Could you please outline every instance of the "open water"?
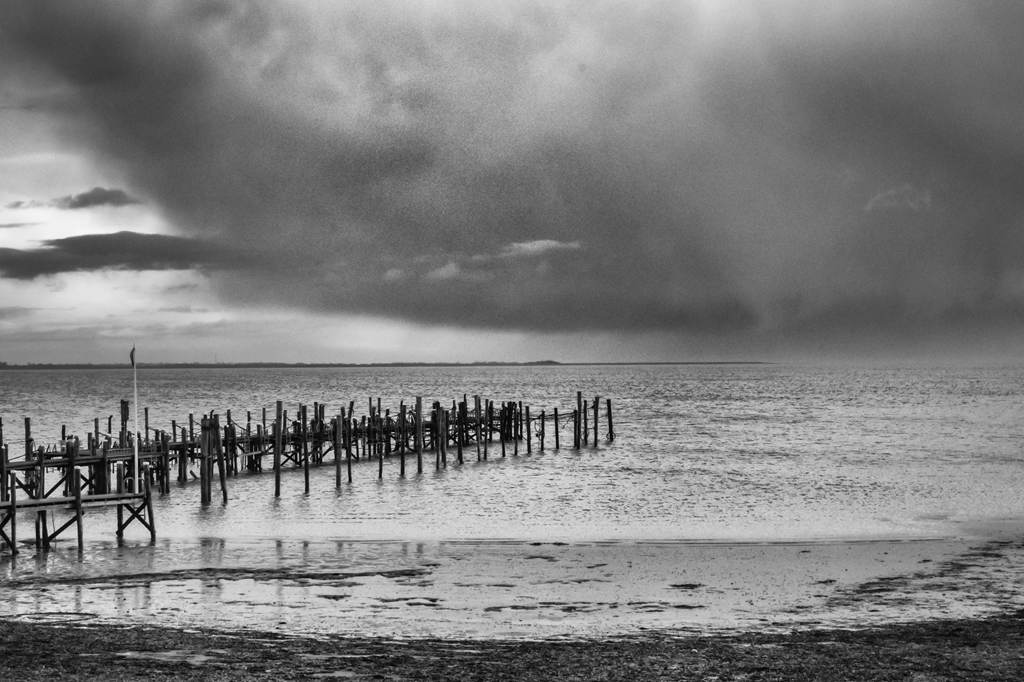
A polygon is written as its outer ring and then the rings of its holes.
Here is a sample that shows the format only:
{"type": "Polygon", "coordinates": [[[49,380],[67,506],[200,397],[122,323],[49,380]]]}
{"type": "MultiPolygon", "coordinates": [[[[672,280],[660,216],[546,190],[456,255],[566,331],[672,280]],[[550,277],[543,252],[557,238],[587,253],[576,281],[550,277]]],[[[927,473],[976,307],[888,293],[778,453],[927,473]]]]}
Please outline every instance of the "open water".
{"type": "MultiPolygon", "coordinates": [[[[285,472],[280,499],[273,497],[273,472],[229,478],[229,502],[202,509],[197,484],[177,485],[155,505],[161,539],[394,540],[484,539],[587,541],[615,539],[745,541],[959,537],[1024,519],[1024,437],[1021,367],[954,368],[837,367],[794,365],[511,366],[507,367],[163,370],[139,368],[139,399],[150,411],[150,426],[169,429],[172,418],[187,424],[188,414],[231,409],[237,421],[251,410],[255,421],[280,398],[293,414],[299,403],[325,402],[330,413],[352,400],[363,406],[371,396],[396,411],[400,400],[445,401],[476,394],[495,400],[521,400],[536,413],[558,407],[564,415],[574,408],[576,391],[613,400],[615,441],[607,442],[603,400],[599,446],[571,449],[571,426],[562,427],[562,449],[555,450],[549,429],[545,451],[502,457],[495,442],[485,463],[468,451],[466,464],[436,471],[429,455],[422,474],[399,478],[397,457],[386,462],[383,481],[377,479],[377,462],[357,462],[353,482],[335,490],[333,463],[313,471],[311,493],[304,495],[301,469],[285,472]]],[[[132,370],[0,371],[0,415],[12,454],[22,452],[23,417],[32,417],[34,435],[43,442],[59,439],[61,425],[85,438],[94,418],[118,414],[119,400],[132,395],[132,370]]],[[[87,537],[110,540],[114,528],[92,516],[86,526],[87,537]]]]}
{"type": "MultiPolygon", "coordinates": [[[[662,627],[744,627],[779,621],[844,624],[956,614],[977,615],[1020,606],[1018,561],[1004,558],[1008,545],[960,558],[976,539],[1024,527],[1024,440],[1021,426],[1023,368],[915,368],[778,365],[157,370],[139,369],[139,398],[150,410],[150,426],[166,429],[209,410],[257,419],[280,398],[292,414],[299,403],[323,402],[333,414],[345,403],[379,397],[393,410],[421,395],[427,404],[476,394],[570,414],[577,392],[612,399],[616,439],[609,443],[603,408],[599,444],[573,450],[568,426],[556,451],[549,431],[546,450],[502,458],[496,442],[483,463],[470,450],[465,464],[436,471],[428,454],[423,474],[400,477],[397,458],[387,461],[382,481],[375,461],[355,463],[353,483],[336,490],[333,462],[313,471],[307,496],[300,468],[284,472],[281,498],[275,498],[273,471],[229,478],[229,502],[201,507],[198,483],[176,484],[155,502],[158,543],[137,523],[116,543],[114,510],[91,510],[86,514],[86,551],[77,553],[73,531],[48,554],[29,548],[15,559],[0,550],[0,616],[71,621],[82,619],[289,632],[472,637],[602,636],[662,627]],[[927,589],[913,599],[908,585],[891,607],[844,597],[874,576],[921,575],[927,589]],[[997,565],[991,574],[945,587],[944,562],[954,557],[958,575],[984,555],[997,565]]],[[[82,437],[132,395],[131,369],[115,371],[0,371],[0,414],[12,454],[23,452],[23,417],[30,417],[39,442],[57,441],[62,424],[82,437]]],[[[20,524],[19,539],[32,541],[32,518],[20,524]]]]}

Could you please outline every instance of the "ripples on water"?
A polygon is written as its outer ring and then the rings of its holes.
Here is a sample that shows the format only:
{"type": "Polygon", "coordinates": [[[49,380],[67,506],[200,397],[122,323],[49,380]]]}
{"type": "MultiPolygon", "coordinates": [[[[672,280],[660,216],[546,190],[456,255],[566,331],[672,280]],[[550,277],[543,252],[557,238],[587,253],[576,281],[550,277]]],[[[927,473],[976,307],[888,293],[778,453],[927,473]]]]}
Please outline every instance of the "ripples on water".
{"type": "MultiPolygon", "coordinates": [[[[608,444],[602,406],[601,445],[573,451],[569,426],[562,431],[563,449],[555,451],[549,430],[546,452],[502,459],[496,442],[486,463],[477,464],[474,449],[465,463],[436,473],[428,456],[423,475],[399,479],[397,458],[386,462],[383,482],[377,480],[377,463],[356,463],[353,484],[334,489],[333,463],[314,471],[310,495],[304,495],[301,470],[285,472],[280,500],[273,497],[273,472],[229,479],[229,504],[200,509],[198,485],[177,486],[156,505],[161,538],[437,539],[442,538],[759,540],[958,535],[977,522],[1022,519],[1021,369],[870,369],[773,365],[593,366],[567,367],[139,370],[139,402],[150,409],[150,426],[169,429],[171,418],[187,424],[188,413],[230,409],[238,421],[251,409],[255,421],[280,398],[293,415],[298,403],[324,402],[332,413],[352,399],[361,407],[372,396],[397,411],[400,399],[450,402],[466,393],[496,400],[521,400],[537,413],[557,407],[565,414],[575,406],[575,391],[612,398],[617,439],[608,444]]],[[[24,416],[32,417],[34,433],[46,441],[59,437],[61,423],[84,437],[94,418],[117,414],[119,399],[131,397],[131,370],[0,371],[0,413],[12,452],[20,452],[24,416]]],[[[91,516],[85,530],[93,538],[110,538],[113,524],[91,516]]]]}

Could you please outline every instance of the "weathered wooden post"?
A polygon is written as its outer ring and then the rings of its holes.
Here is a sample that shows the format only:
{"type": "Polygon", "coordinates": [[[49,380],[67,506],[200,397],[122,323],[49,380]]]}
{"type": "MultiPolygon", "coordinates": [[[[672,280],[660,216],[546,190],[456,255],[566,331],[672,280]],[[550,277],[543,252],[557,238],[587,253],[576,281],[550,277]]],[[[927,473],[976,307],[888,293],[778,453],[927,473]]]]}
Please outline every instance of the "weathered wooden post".
{"type": "Polygon", "coordinates": [[[517,437],[518,429],[518,407],[514,400],[510,404],[510,426],[513,445],[513,456],[518,456],[519,440],[517,437]]]}
{"type": "MultiPolygon", "coordinates": [[[[124,492],[124,462],[117,462],[116,467],[116,491],[120,497],[124,492]]],[[[123,537],[123,530],[124,526],[123,515],[123,504],[119,501],[116,512],[117,522],[117,527],[116,536],[119,538],[123,537]]]]}
{"type": "Polygon", "coordinates": [[[486,461],[488,457],[488,444],[490,428],[489,417],[489,402],[485,399],[483,403],[483,431],[482,435],[483,443],[483,459],[486,461]]]}
{"type": "MultiPolygon", "coordinates": [[[[201,427],[200,444],[200,475],[201,505],[207,505],[210,501],[210,493],[208,487],[210,475],[208,470],[209,448],[209,427],[207,418],[203,417],[200,422],[201,427]]],[[[119,527],[122,521],[119,515],[118,522],[119,527]]]]}
{"type": "Polygon", "coordinates": [[[434,469],[440,472],[441,463],[444,459],[444,452],[447,447],[447,411],[442,407],[440,401],[437,404],[437,427],[440,432],[441,438],[437,448],[437,462],[434,463],[434,469]]]}
{"type": "Polygon", "coordinates": [[[64,497],[71,497],[72,474],[75,464],[75,457],[76,453],[72,442],[68,441],[65,434],[62,438],[64,453],[67,463],[64,469],[65,473],[64,478],[64,497]]]}
{"type": "Polygon", "coordinates": [[[2,443],[2,434],[0,434],[0,501],[6,501],[8,497],[8,446],[2,443]]]}
{"type": "Polygon", "coordinates": [[[481,461],[481,408],[480,395],[475,395],[474,400],[475,437],[476,441],[477,461],[481,461]]]}
{"type": "Polygon", "coordinates": [[[525,417],[524,426],[526,433],[527,454],[532,454],[532,433],[530,415],[530,410],[529,406],[525,406],[525,417]]]}
{"type": "Polygon", "coordinates": [[[308,494],[310,489],[309,467],[310,461],[310,450],[308,446],[308,436],[307,407],[304,405],[300,405],[300,435],[302,446],[302,454],[304,473],[305,493],[308,494]]]}
{"type": "Polygon", "coordinates": [[[506,443],[505,445],[506,436],[507,403],[503,402],[500,409],[499,416],[499,427],[498,427],[502,458],[506,458],[506,443]]]}
{"type": "MultiPolygon", "coordinates": [[[[36,454],[36,476],[35,499],[39,501],[44,499],[46,490],[45,473],[45,454],[41,446],[36,454]]],[[[36,548],[42,547],[45,551],[49,549],[49,536],[47,524],[47,512],[45,508],[41,508],[37,511],[36,518],[36,548]]]]}
{"type": "Polygon", "coordinates": [[[276,412],[274,426],[274,439],[273,462],[275,474],[275,497],[280,497],[282,452],[283,448],[283,403],[279,399],[276,403],[276,412]]]}
{"type": "Polygon", "coordinates": [[[612,413],[612,403],[610,398],[606,400],[607,419],[608,425],[608,431],[607,440],[613,441],[615,437],[613,426],[612,413]]]}
{"type": "Polygon", "coordinates": [[[595,397],[593,405],[593,437],[594,447],[597,447],[599,442],[598,435],[599,413],[599,409],[600,401],[599,397],[595,397]]]}
{"type": "Polygon", "coordinates": [[[361,421],[362,423],[362,437],[361,442],[362,456],[368,460],[376,451],[375,449],[373,427],[374,423],[374,416],[372,412],[371,413],[362,415],[361,421]]]}
{"type": "Polygon", "coordinates": [[[177,428],[176,421],[172,421],[172,431],[173,439],[177,445],[176,449],[178,476],[178,481],[183,482],[187,481],[187,449],[185,431],[183,426],[182,428],[180,438],[177,434],[177,428]]]}
{"type": "Polygon", "coordinates": [[[422,475],[422,451],[423,443],[422,420],[422,398],[418,396],[416,399],[415,430],[415,443],[417,458],[417,473],[422,475]]]}
{"type": "Polygon", "coordinates": [[[542,410],[539,421],[540,425],[539,432],[539,447],[540,451],[544,451],[545,427],[545,420],[546,416],[544,410],[542,410]]]}
{"type": "Polygon", "coordinates": [[[10,543],[12,556],[18,554],[17,545],[17,483],[16,472],[12,471],[8,473],[9,481],[9,500],[11,513],[10,522],[10,543]]]}
{"type": "Polygon", "coordinates": [[[343,430],[344,408],[342,408],[337,418],[333,420],[332,428],[336,481],[336,489],[341,487],[341,460],[343,449],[343,430]]]}
{"type": "Polygon", "coordinates": [[[75,513],[76,517],[78,549],[81,553],[84,549],[83,509],[82,502],[81,479],[81,471],[80,467],[73,467],[70,472],[68,478],[73,481],[72,489],[74,500],[75,513]]]}
{"type": "Polygon", "coordinates": [[[212,433],[214,440],[218,465],[218,470],[223,499],[223,503],[228,503],[228,494],[226,482],[226,457],[222,446],[220,424],[218,415],[214,415],[212,433]]]}
{"type": "Polygon", "coordinates": [[[464,403],[456,403],[456,408],[455,417],[456,421],[455,430],[457,462],[461,465],[464,461],[463,449],[464,445],[465,432],[464,403]]]}
{"type": "Polygon", "coordinates": [[[161,436],[162,448],[163,472],[164,470],[162,494],[170,494],[170,470],[170,447],[171,439],[166,432],[162,432],[161,436]]]}
{"type": "Polygon", "coordinates": [[[555,448],[556,450],[560,449],[559,434],[559,418],[558,407],[553,408],[554,416],[554,432],[555,448]]]}
{"type": "Polygon", "coordinates": [[[583,445],[589,445],[589,409],[586,403],[584,401],[581,412],[581,420],[583,431],[583,445]]]}
{"type": "Polygon", "coordinates": [[[110,493],[109,473],[110,469],[109,456],[109,450],[111,442],[108,435],[104,440],[102,450],[99,473],[100,474],[99,493],[106,494],[110,493]]]}
{"type": "Polygon", "coordinates": [[[584,426],[585,418],[583,407],[582,391],[577,391],[577,405],[576,410],[577,420],[577,438],[576,445],[577,449],[585,443],[584,439],[585,425],[584,426]]]}
{"type": "Polygon", "coordinates": [[[124,449],[127,445],[128,422],[129,418],[129,401],[122,399],[120,402],[120,410],[121,426],[119,434],[119,447],[124,449]]]}
{"type": "Polygon", "coordinates": [[[400,462],[400,476],[405,477],[406,460],[405,457],[405,447],[406,409],[404,401],[401,401],[399,411],[399,440],[400,462]]]}
{"type": "MultiPolygon", "coordinates": [[[[384,457],[384,453],[383,448],[378,446],[377,449],[379,467],[378,476],[379,480],[382,480],[383,476],[384,457]]],[[[380,420],[380,415],[379,414],[374,418],[379,422],[380,420]]],[[[377,429],[378,439],[379,441],[379,435],[382,429],[377,429]]]]}
{"type": "Polygon", "coordinates": [[[150,531],[151,541],[155,542],[156,538],[155,521],[155,514],[154,507],[152,503],[151,489],[149,479],[149,474],[148,470],[150,465],[148,463],[142,466],[145,474],[143,478],[143,491],[150,531]]]}
{"type": "Polygon", "coordinates": [[[443,417],[443,428],[444,438],[442,442],[441,465],[443,468],[447,468],[447,452],[450,445],[449,439],[452,434],[450,421],[450,416],[454,416],[454,412],[450,413],[446,410],[442,409],[443,417]]]}

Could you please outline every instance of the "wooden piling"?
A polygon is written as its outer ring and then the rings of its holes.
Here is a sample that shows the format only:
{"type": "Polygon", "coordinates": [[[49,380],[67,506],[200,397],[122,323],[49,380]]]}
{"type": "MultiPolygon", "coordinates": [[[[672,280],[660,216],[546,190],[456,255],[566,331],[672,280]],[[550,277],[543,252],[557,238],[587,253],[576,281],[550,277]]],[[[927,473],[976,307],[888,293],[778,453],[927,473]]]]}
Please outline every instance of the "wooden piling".
{"type": "MultiPolygon", "coordinates": [[[[119,461],[116,465],[116,492],[120,495],[124,493],[124,463],[119,461]]],[[[124,522],[123,517],[123,504],[117,504],[117,527],[116,536],[119,538],[123,537],[124,522]]]]}
{"type": "Polygon", "coordinates": [[[513,456],[518,456],[519,442],[517,435],[518,409],[517,405],[513,400],[509,406],[511,414],[510,415],[510,430],[513,443],[513,456]]]}
{"type": "Polygon", "coordinates": [[[422,475],[422,450],[423,442],[422,419],[422,398],[417,396],[416,400],[415,429],[415,443],[417,459],[417,473],[422,475]]]}
{"type": "Polygon", "coordinates": [[[8,446],[3,444],[2,439],[2,433],[0,433],[0,500],[5,500],[8,496],[8,472],[7,468],[8,458],[8,446]]]}
{"type": "Polygon", "coordinates": [[[74,467],[70,473],[69,478],[73,480],[72,490],[74,498],[74,503],[76,519],[78,548],[81,553],[84,549],[83,509],[82,500],[81,482],[82,480],[80,467],[74,467]]]}
{"type": "MultiPolygon", "coordinates": [[[[215,447],[218,466],[218,471],[222,493],[223,503],[228,503],[228,494],[226,480],[226,457],[222,445],[220,424],[218,415],[214,415],[213,422],[213,429],[212,433],[215,447]]],[[[135,492],[139,492],[138,487],[135,492]]]]}
{"type": "Polygon", "coordinates": [[[502,403],[499,414],[499,425],[498,429],[499,433],[499,438],[501,450],[501,457],[506,458],[506,431],[507,407],[506,403],[502,403]]]}
{"type": "Polygon", "coordinates": [[[585,443],[584,439],[584,435],[585,425],[584,427],[585,416],[583,408],[583,403],[582,392],[578,390],[577,395],[576,418],[576,427],[577,431],[576,444],[577,449],[585,443]]]}
{"type": "Polygon", "coordinates": [[[488,458],[488,445],[490,428],[489,415],[489,401],[484,400],[483,405],[483,431],[482,435],[483,443],[483,458],[485,462],[488,458]]]}
{"type": "Polygon", "coordinates": [[[276,403],[276,413],[274,425],[274,447],[273,451],[275,478],[275,497],[280,497],[282,452],[283,448],[283,403],[279,399],[276,403]]]}
{"type": "Polygon", "coordinates": [[[110,439],[109,436],[104,439],[101,456],[99,472],[100,475],[99,490],[101,494],[107,494],[110,492],[109,471],[110,473],[109,453],[110,439]]]}
{"type": "Polygon", "coordinates": [[[310,452],[308,440],[309,437],[307,416],[307,409],[305,405],[300,405],[300,431],[302,463],[304,471],[304,475],[305,493],[308,494],[310,489],[309,467],[310,461],[310,452]]]}
{"type": "MultiPolygon", "coordinates": [[[[209,442],[208,431],[209,433],[208,419],[204,416],[200,421],[201,434],[200,437],[200,456],[199,469],[201,500],[201,505],[206,505],[210,503],[208,487],[209,474],[208,469],[209,447],[209,442]]],[[[119,518],[117,523],[121,524],[121,519],[119,518]]]]}
{"type": "Polygon", "coordinates": [[[151,490],[148,473],[149,463],[143,465],[145,474],[143,478],[144,481],[143,486],[144,501],[147,511],[151,541],[156,542],[156,536],[155,511],[152,502],[151,490]]]}
{"type": "Polygon", "coordinates": [[[530,420],[530,411],[529,406],[525,406],[525,419],[524,426],[526,433],[527,455],[532,454],[532,432],[530,420]]]}
{"type": "Polygon", "coordinates": [[[544,441],[545,425],[546,427],[545,420],[546,419],[543,409],[541,412],[541,435],[540,439],[541,447],[541,452],[544,453],[544,441]]]}
{"type": "Polygon", "coordinates": [[[441,457],[440,461],[443,468],[447,468],[447,451],[449,444],[449,416],[447,411],[442,408],[442,424],[443,434],[441,452],[441,457]]]}
{"type": "Polygon", "coordinates": [[[333,422],[333,434],[334,454],[335,468],[336,488],[341,488],[341,461],[343,450],[343,433],[344,407],[333,422]]]}
{"type": "Polygon", "coordinates": [[[611,442],[615,439],[615,435],[613,427],[612,412],[612,403],[610,398],[606,400],[606,406],[608,427],[608,431],[607,440],[611,442]]]}
{"type": "Polygon", "coordinates": [[[481,461],[481,408],[480,395],[475,395],[474,398],[475,435],[477,455],[477,462],[481,461]]]}
{"type": "MultiPolygon", "coordinates": [[[[383,476],[384,458],[383,448],[378,447],[378,460],[379,464],[378,471],[378,478],[382,480],[383,476]]],[[[379,415],[377,415],[377,419],[379,420],[379,415]]]]}
{"type": "Polygon", "coordinates": [[[164,472],[162,494],[170,494],[170,448],[171,438],[163,431],[161,435],[163,470],[164,472]]]}
{"type": "MultiPolygon", "coordinates": [[[[36,475],[35,499],[41,501],[45,496],[46,489],[45,474],[45,454],[41,446],[36,454],[36,475]]],[[[47,512],[44,508],[38,510],[36,516],[36,548],[42,547],[45,551],[49,549],[49,536],[47,522],[47,512]]]]}
{"type": "Polygon", "coordinates": [[[554,418],[554,434],[555,448],[556,450],[560,449],[559,434],[559,418],[558,407],[553,408],[554,418]]]}

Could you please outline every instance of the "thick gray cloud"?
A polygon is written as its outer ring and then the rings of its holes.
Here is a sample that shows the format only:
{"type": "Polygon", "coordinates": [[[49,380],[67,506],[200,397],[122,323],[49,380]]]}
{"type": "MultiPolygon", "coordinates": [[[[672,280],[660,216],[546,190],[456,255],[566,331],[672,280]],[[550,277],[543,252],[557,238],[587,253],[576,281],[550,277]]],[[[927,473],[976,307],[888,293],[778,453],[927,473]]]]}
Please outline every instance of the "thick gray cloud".
{"type": "Polygon", "coordinates": [[[107,206],[120,207],[140,203],[137,199],[130,196],[122,189],[108,189],[100,187],[95,187],[85,192],[56,199],[54,203],[57,207],[67,209],[80,209],[101,206],[107,206]]]}
{"type": "MultiPolygon", "coordinates": [[[[129,196],[124,190],[96,187],[83,193],[59,197],[50,201],[28,200],[16,201],[8,204],[6,208],[15,209],[49,207],[70,210],[91,208],[101,206],[121,207],[141,203],[136,199],[129,196]]],[[[22,226],[30,223],[21,223],[7,226],[22,226]]]]}
{"type": "Polygon", "coordinates": [[[248,263],[247,257],[212,243],[190,238],[129,232],[85,235],[43,241],[41,248],[27,249],[0,248],[0,274],[6,278],[28,280],[61,273],[104,270],[152,270],[242,267],[248,263]]]}
{"type": "Polygon", "coordinates": [[[896,334],[938,331],[961,324],[1019,324],[1024,291],[1023,193],[1024,97],[1024,7],[1018,2],[913,0],[601,2],[390,2],[312,3],[246,2],[58,3],[0,0],[2,38],[14,67],[46,81],[53,111],[65,114],[68,135],[121,165],[134,190],[153,200],[187,233],[242,245],[265,257],[258,271],[233,270],[216,279],[223,293],[244,304],[257,295],[292,304],[478,326],[544,329],[603,328],[678,329],[729,333],[766,329],[801,335],[883,328],[896,334]]]}

